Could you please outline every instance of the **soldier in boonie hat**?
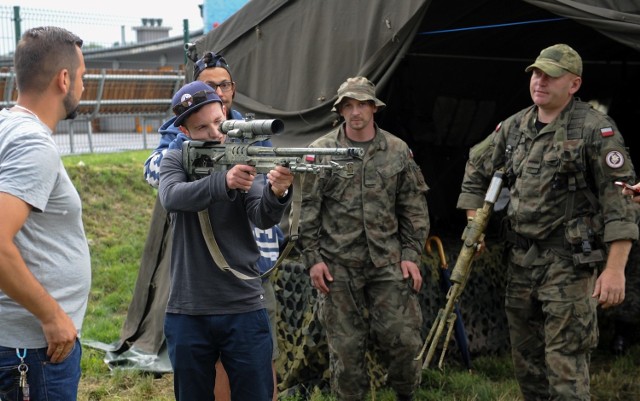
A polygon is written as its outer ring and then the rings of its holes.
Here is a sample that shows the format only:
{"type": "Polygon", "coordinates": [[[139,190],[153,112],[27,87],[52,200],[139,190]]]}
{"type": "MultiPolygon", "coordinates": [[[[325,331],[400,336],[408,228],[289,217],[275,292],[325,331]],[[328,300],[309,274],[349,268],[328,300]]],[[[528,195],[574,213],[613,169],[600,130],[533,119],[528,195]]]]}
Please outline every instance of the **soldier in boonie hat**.
{"type": "Polygon", "coordinates": [[[222,103],[221,99],[209,85],[199,81],[194,81],[185,85],[174,94],[172,101],[172,110],[177,117],[173,125],[177,127],[183,125],[185,119],[205,105],[210,103],[217,102],[222,103]]]}
{"type": "Polygon", "coordinates": [[[534,63],[527,67],[524,71],[529,72],[534,68],[538,68],[546,74],[552,77],[559,77],[569,72],[581,77],[582,73],[582,60],[579,54],[572,48],[565,44],[556,44],[542,50],[534,63]]]}
{"type": "Polygon", "coordinates": [[[338,97],[332,108],[332,112],[337,112],[340,104],[344,98],[352,98],[361,101],[372,101],[377,106],[379,111],[387,105],[375,97],[375,85],[366,78],[361,76],[351,78],[348,78],[345,82],[341,84],[337,92],[338,97]]]}

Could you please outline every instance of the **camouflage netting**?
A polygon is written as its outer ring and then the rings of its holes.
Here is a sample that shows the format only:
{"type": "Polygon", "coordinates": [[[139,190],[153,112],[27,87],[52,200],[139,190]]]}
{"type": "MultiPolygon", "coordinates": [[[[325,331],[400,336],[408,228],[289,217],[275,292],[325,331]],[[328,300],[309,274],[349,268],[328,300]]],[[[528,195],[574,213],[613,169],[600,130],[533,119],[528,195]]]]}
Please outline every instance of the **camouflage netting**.
{"type": "MultiPolygon", "coordinates": [[[[295,393],[308,394],[315,386],[328,391],[330,374],[328,350],[323,330],[317,319],[316,290],[310,286],[309,277],[305,267],[293,256],[272,276],[280,309],[277,330],[280,356],[276,363],[279,379],[279,389],[281,393],[295,393]]],[[[493,246],[473,262],[471,275],[459,304],[467,334],[469,350],[472,356],[502,353],[508,349],[508,331],[503,305],[506,280],[506,270],[503,260],[503,244],[493,246]]],[[[424,254],[422,264],[425,281],[420,297],[424,318],[423,339],[431,327],[438,310],[445,305],[446,295],[439,287],[439,270],[442,264],[438,256],[437,249],[433,249],[433,255],[424,254]]],[[[385,370],[375,361],[375,353],[369,352],[368,358],[372,383],[376,388],[384,385],[385,370]]],[[[442,241],[449,268],[453,269],[462,242],[458,240],[442,241]]],[[[452,337],[445,359],[460,358],[461,353],[452,337]]],[[[439,357],[439,351],[431,365],[435,366],[439,357]]]]}

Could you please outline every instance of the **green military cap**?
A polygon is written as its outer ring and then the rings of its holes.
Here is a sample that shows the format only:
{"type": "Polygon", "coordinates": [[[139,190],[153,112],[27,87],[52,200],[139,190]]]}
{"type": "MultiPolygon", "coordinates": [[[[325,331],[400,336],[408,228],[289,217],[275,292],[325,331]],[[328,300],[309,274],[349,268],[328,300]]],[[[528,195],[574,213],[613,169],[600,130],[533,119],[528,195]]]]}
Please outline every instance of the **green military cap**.
{"type": "Polygon", "coordinates": [[[534,63],[527,67],[524,71],[529,72],[534,68],[538,68],[551,77],[559,77],[568,72],[572,73],[578,76],[582,76],[582,60],[579,54],[572,48],[565,44],[556,44],[542,50],[534,63]]]}
{"type": "Polygon", "coordinates": [[[349,78],[343,83],[340,86],[337,93],[338,97],[333,106],[332,111],[337,112],[337,108],[344,98],[350,98],[362,101],[373,101],[376,106],[381,109],[387,105],[375,97],[375,85],[366,78],[359,76],[357,77],[349,78]]]}

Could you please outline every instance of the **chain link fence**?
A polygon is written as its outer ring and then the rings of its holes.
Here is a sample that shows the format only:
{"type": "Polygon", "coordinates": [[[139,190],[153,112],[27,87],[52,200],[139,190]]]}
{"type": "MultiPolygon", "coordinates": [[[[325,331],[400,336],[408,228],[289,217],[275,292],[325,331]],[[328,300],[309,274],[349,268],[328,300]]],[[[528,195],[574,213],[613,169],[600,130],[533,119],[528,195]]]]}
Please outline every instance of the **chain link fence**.
{"type": "Polygon", "coordinates": [[[37,26],[47,25],[62,26],[80,36],[85,42],[83,46],[83,50],[101,49],[122,46],[133,43],[132,27],[141,25],[141,18],[114,16],[100,14],[84,13],[4,5],[0,5],[0,57],[12,57],[17,42],[22,32],[37,26]]]}
{"type": "MultiPolygon", "coordinates": [[[[84,78],[85,91],[81,100],[78,119],[71,121],[61,121],[56,128],[54,138],[62,154],[71,154],[143,149],[154,149],[159,141],[158,128],[170,115],[170,100],[172,95],[184,82],[184,71],[166,70],[151,67],[147,70],[141,69],[132,70],[120,69],[111,70],[88,68],[84,78]]],[[[17,97],[13,67],[13,55],[17,41],[23,32],[33,27],[45,25],[62,26],[84,38],[83,49],[84,53],[99,49],[113,49],[135,44],[125,35],[132,32],[133,27],[140,25],[141,20],[136,18],[40,9],[16,6],[0,5],[0,108],[13,107],[17,97]],[[97,30],[102,37],[114,38],[106,42],[95,40],[97,30]]],[[[152,21],[159,26],[161,21],[152,21]]]]}

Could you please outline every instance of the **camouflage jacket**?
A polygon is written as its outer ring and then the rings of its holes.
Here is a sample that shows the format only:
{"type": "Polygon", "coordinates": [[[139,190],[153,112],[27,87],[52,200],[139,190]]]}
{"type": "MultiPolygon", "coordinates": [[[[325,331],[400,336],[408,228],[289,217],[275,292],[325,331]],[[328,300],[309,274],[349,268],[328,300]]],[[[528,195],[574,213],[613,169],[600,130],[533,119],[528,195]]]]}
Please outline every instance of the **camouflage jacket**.
{"type": "MultiPolygon", "coordinates": [[[[321,156],[314,162],[325,164],[333,161],[342,164],[353,161],[355,173],[351,177],[344,169],[327,176],[304,175],[302,179],[302,205],[300,227],[300,234],[304,263],[308,267],[323,261],[329,264],[334,261],[343,265],[356,267],[371,263],[377,267],[398,263],[403,259],[418,263],[429,231],[429,219],[426,198],[428,187],[418,166],[413,159],[410,150],[405,142],[376,126],[376,137],[370,142],[363,158],[343,158],[336,156],[321,156]]],[[[338,147],[359,146],[346,139],[344,124],[312,143],[310,147],[338,147]]]]}
{"type": "Polygon", "coordinates": [[[543,239],[565,222],[570,190],[578,181],[570,217],[598,215],[604,227],[600,238],[605,242],[638,238],[638,227],[636,223],[636,207],[613,181],[636,182],[633,166],[622,137],[615,124],[608,116],[593,109],[576,99],[571,102],[554,121],[548,124],[538,133],[535,127],[536,107],[532,106],[517,113],[501,123],[492,134],[471,149],[457,205],[459,209],[475,209],[482,206],[486,189],[494,171],[507,163],[506,170],[512,173],[509,190],[510,198],[507,214],[513,231],[532,239],[543,239]],[[586,110],[581,129],[572,127],[570,123],[577,123],[571,117],[579,103],[586,110]],[[519,136],[519,140],[511,150],[512,156],[507,158],[508,138],[512,135],[519,136]],[[567,139],[568,130],[579,130],[580,139],[567,139]],[[587,199],[592,193],[597,200],[595,206],[587,199]],[[582,188],[578,183],[584,176],[582,188]]]}

